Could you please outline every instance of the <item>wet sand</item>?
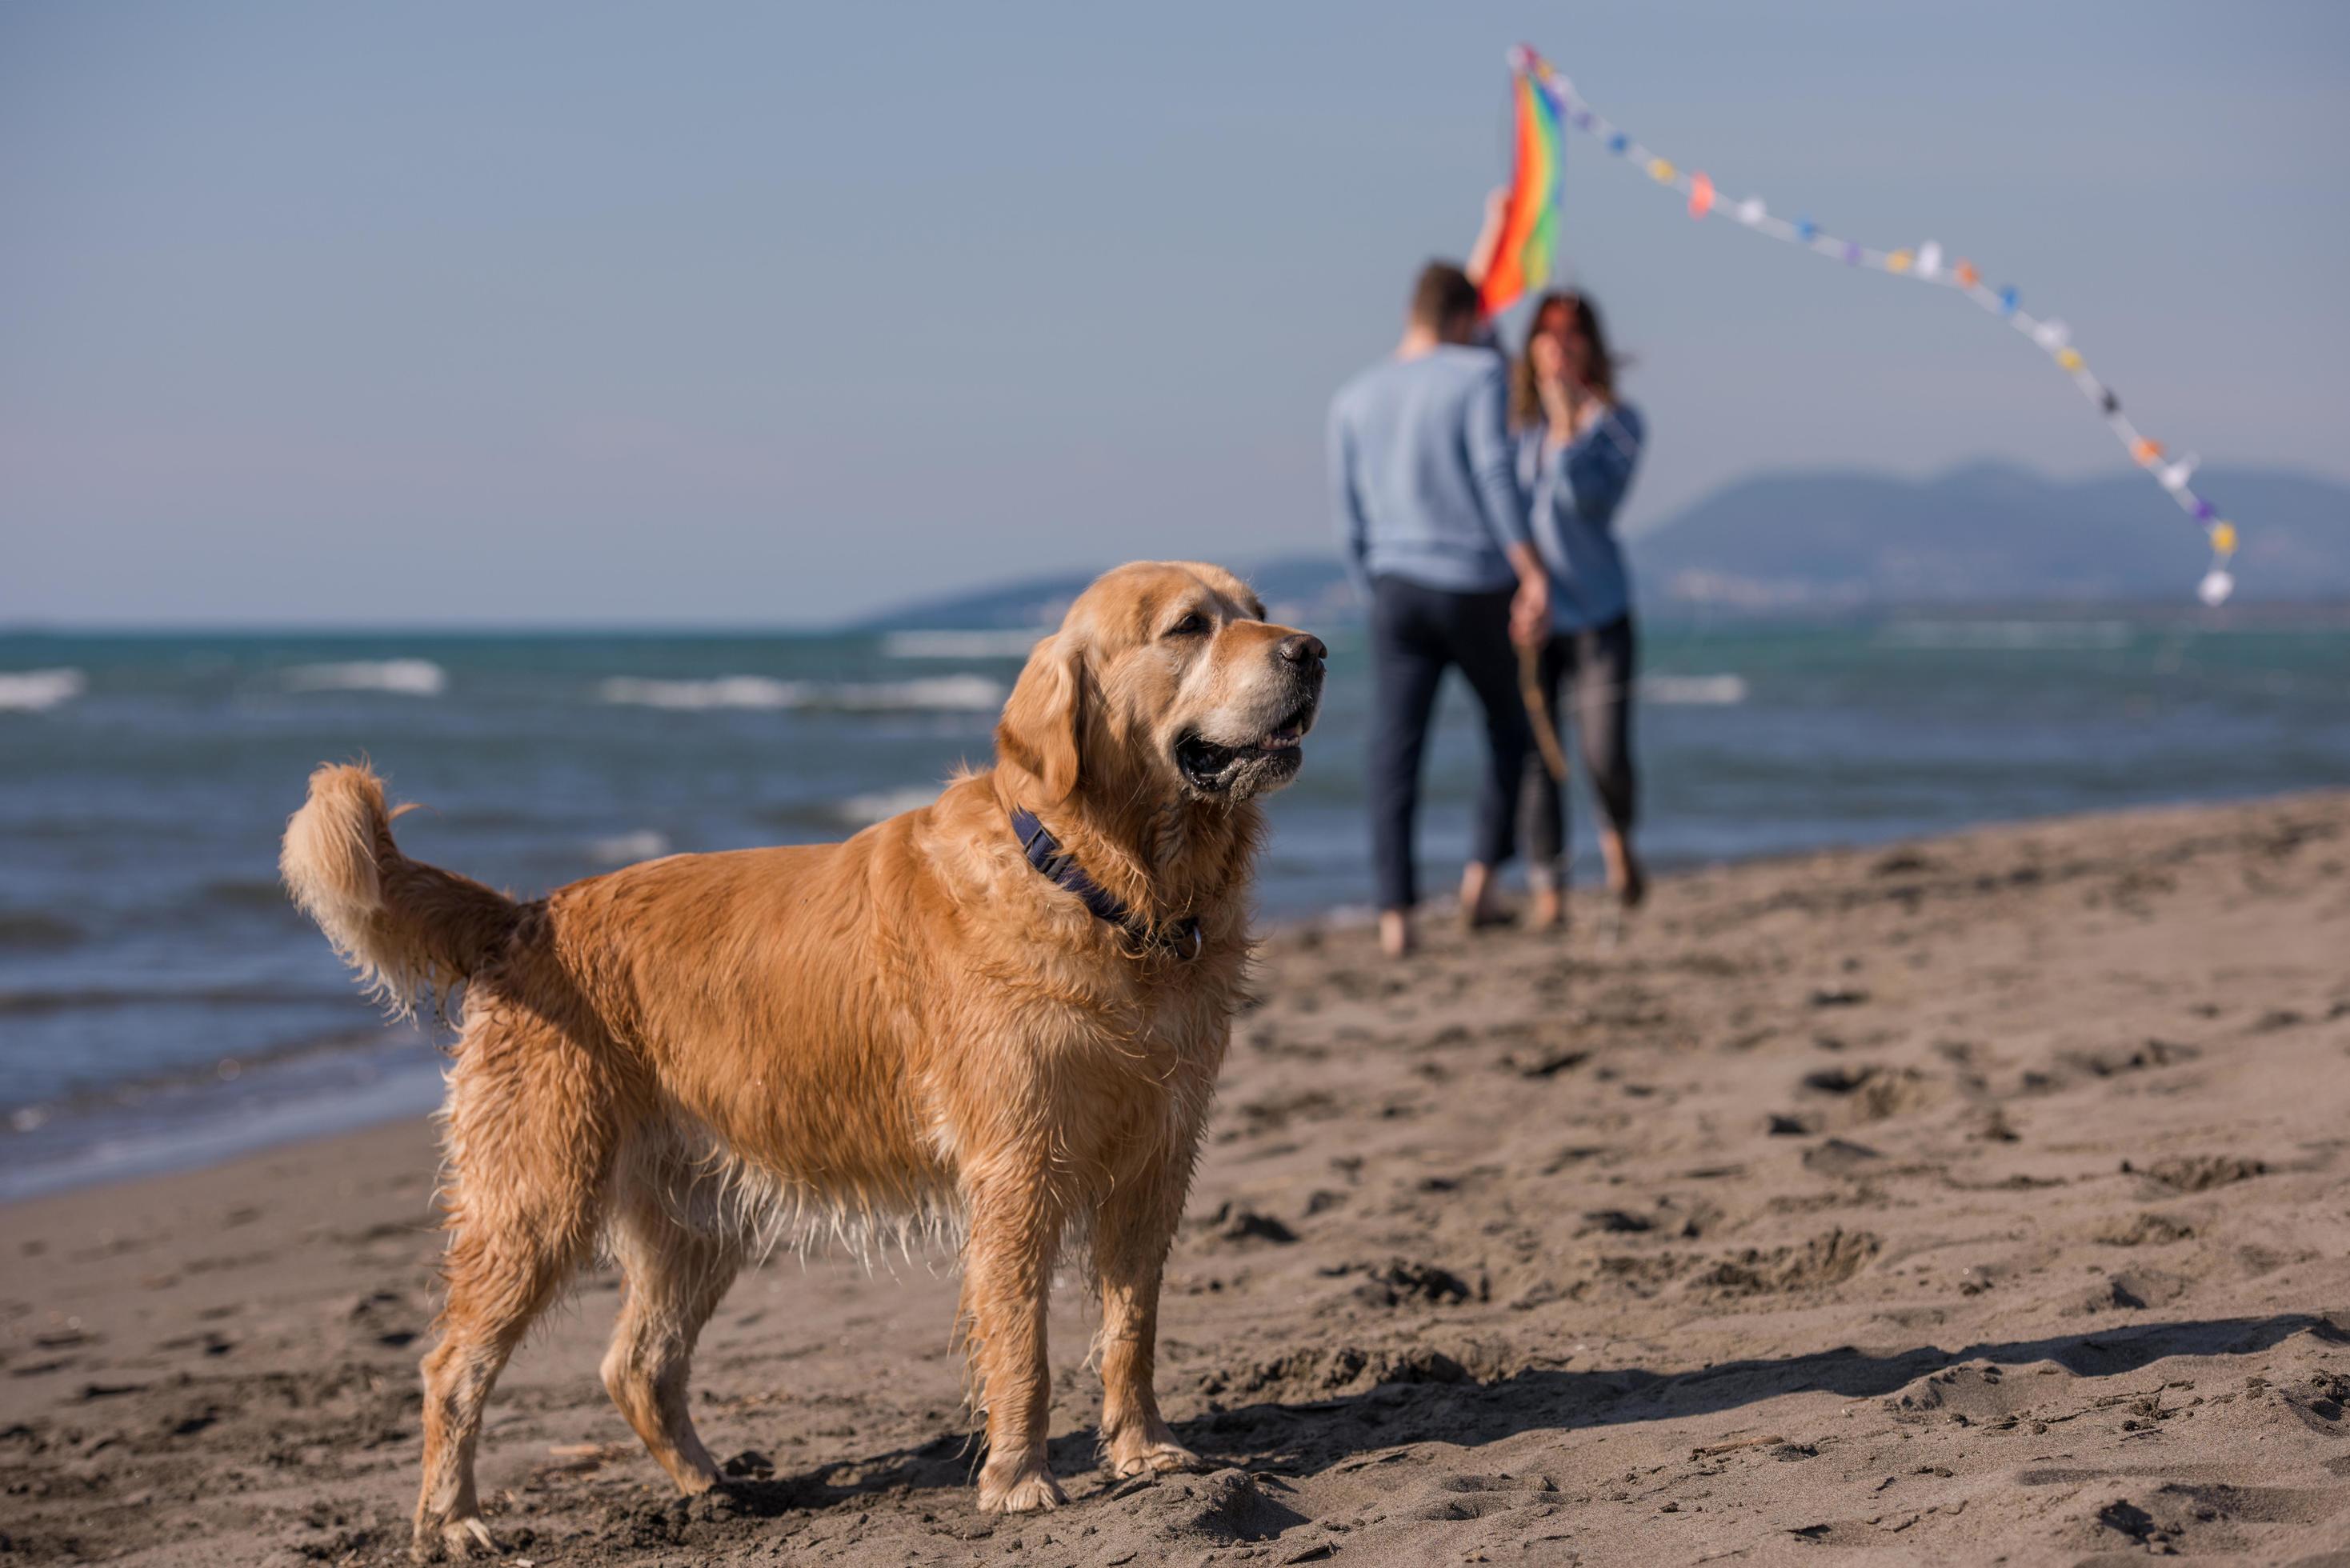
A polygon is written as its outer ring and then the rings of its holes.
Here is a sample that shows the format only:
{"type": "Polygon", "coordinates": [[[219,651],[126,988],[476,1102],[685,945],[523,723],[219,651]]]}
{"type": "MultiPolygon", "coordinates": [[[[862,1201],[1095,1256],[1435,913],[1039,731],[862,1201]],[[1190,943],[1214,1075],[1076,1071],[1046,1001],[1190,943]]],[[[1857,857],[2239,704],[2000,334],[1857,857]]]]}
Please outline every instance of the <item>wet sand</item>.
{"type": "MultiPolygon", "coordinates": [[[[1055,1514],[991,1520],[972,1509],[948,1260],[777,1259],[739,1282],[705,1335],[696,1371],[696,1420],[734,1478],[721,1494],[678,1501],[607,1401],[595,1375],[619,1286],[603,1270],[520,1351],[491,1404],[480,1474],[505,1561],[552,1563],[1760,1563],[1783,1561],[2074,1563],[2172,1552],[2350,1564],[2350,794],[2054,822],[1668,877],[1625,937],[1436,934],[1425,956],[1387,966],[1361,930],[1284,929],[1265,945],[1260,1007],[1243,1018],[1163,1313],[1161,1397],[1207,1472],[1118,1483],[1093,1466],[1089,1310],[1066,1288],[1054,1308],[1055,1466],[1072,1501],[1055,1514]]],[[[432,1129],[411,1122],[161,1179],[0,1208],[0,1558],[192,1564],[404,1562],[433,1265],[432,1129]]]]}

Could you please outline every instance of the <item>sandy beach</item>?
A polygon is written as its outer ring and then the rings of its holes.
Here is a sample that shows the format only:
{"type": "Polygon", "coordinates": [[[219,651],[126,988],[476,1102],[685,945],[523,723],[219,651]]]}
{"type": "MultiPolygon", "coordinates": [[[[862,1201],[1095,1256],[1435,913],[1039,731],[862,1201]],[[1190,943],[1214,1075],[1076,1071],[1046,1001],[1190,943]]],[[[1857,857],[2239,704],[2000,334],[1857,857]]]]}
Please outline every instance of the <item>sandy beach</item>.
{"type": "MultiPolygon", "coordinates": [[[[697,1421],[733,1479],[721,1494],[678,1501],[608,1402],[595,1374],[619,1293],[604,1270],[518,1354],[491,1405],[481,1476],[505,1561],[540,1564],[1318,1563],[2087,1562],[2170,1552],[2350,1564],[2350,793],[2024,825],[1893,847],[1758,863],[1665,879],[1619,944],[1603,943],[1592,898],[1571,937],[1436,935],[1423,957],[1384,965],[1362,929],[1283,929],[1265,942],[1259,1006],[1242,1019],[1166,1303],[1159,1389],[1203,1473],[1113,1484],[1092,1463],[1091,1312],[1075,1287],[1055,1298],[1054,1463],[1072,1502],[1057,1513],[993,1520],[974,1511],[946,1258],[776,1258],[734,1287],[697,1357],[697,1421]]],[[[434,1293],[432,1129],[412,1122],[170,1177],[0,1209],[0,1557],[177,1565],[404,1562],[418,1459],[417,1376],[434,1293]]]]}

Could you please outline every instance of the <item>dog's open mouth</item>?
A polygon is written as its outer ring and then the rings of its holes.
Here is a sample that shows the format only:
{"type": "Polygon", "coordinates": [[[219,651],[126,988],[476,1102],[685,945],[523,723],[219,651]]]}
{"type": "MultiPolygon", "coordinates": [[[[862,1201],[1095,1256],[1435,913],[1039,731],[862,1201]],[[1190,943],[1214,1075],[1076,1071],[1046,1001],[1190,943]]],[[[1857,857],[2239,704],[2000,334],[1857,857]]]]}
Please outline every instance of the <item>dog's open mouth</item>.
{"type": "Polygon", "coordinates": [[[1294,775],[1302,763],[1302,741],[1315,716],[1315,702],[1305,701],[1257,741],[1237,745],[1213,742],[1194,732],[1184,735],[1175,746],[1175,759],[1187,784],[1197,792],[1212,795],[1253,790],[1270,783],[1282,782],[1294,775]]]}

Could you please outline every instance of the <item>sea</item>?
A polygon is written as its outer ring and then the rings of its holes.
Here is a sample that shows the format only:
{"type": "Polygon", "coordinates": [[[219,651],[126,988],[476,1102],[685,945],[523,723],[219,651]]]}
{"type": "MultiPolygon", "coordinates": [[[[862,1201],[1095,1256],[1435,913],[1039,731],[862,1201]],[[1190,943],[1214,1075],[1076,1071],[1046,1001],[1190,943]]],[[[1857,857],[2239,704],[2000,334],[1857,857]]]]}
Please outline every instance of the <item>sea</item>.
{"type": "MultiPolygon", "coordinates": [[[[653,856],[838,838],[929,799],[953,769],[989,759],[993,723],[1034,633],[919,629],[851,634],[0,635],[0,1199],[210,1162],[255,1147],[418,1113],[438,1101],[448,1030],[433,1022],[388,1026],[276,883],[277,836],[317,762],[368,757],[417,810],[399,828],[408,852],[527,895],[653,856]]],[[[2022,614],[1896,617],[1815,625],[1698,623],[1647,628],[1636,728],[1646,854],[1662,870],[1835,846],[1878,844],[1988,823],[2158,803],[2236,798],[2350,783],[2350,618],[2318,614],[2256,618],[2022,614]]],[[[1370,892],[1361,781],[1367,691],[1362,639],[1332,630],[1329,695],[1299,783],[1274,799],[1260,894],[1263,922],[1367,919],[1370,892]]],[[[1448,686],[1429,763],[1420,846],[1430,888],[1449,887],[1466,848],[1482,742],[1471,698],[1448,686]]],[[[1576,800],[1576,876],[1596,878],[1588,810],[1576,800]]]]}

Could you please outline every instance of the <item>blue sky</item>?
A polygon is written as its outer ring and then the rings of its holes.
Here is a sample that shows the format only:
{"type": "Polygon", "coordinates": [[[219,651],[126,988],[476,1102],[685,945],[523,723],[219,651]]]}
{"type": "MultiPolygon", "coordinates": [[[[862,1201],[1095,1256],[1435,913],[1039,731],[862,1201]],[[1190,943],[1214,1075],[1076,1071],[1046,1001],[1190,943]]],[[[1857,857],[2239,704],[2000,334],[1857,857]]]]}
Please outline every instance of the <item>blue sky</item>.
{"type": "MultiPolygon", "coordinates": [[[[2350,475],[2336,429],[2350,390],[2350,316],[2339,296],[2350,227],[2350,11],[2330,6],[2159,4],[992,6],[256,5],[15,4],[0,20],[0,620],[129,623],[780,623],[826,620],[943,587],[1148,554],[1253,559],[1327,547],[1319,433],[1330,390],[1390,345],[1409,276],[1426,256],[1466,247],[1483,192],[1505,177],[1504,47],[1522,36],[1544,48],[1594,103],[1665,154],[1874,244],[1938,239],[2057,316],[2150,432],[2206,457],[2350,475]]],[[[1953,296],[1837,268],[1712,220],[1695,225],[1650,184],[1578,139],[1569,151],[1566,247],[1577,279],[1605,305],[1655,434],[1628,524],[1637,531],[1723,483],[1760,471],[1828,464],[1922,473],[1982,456],[2079,475],[2127,461],[2041,355],[1953,296]]],[[[2148,527],[2178,525],[2149,484],[2148,527]]]]}

